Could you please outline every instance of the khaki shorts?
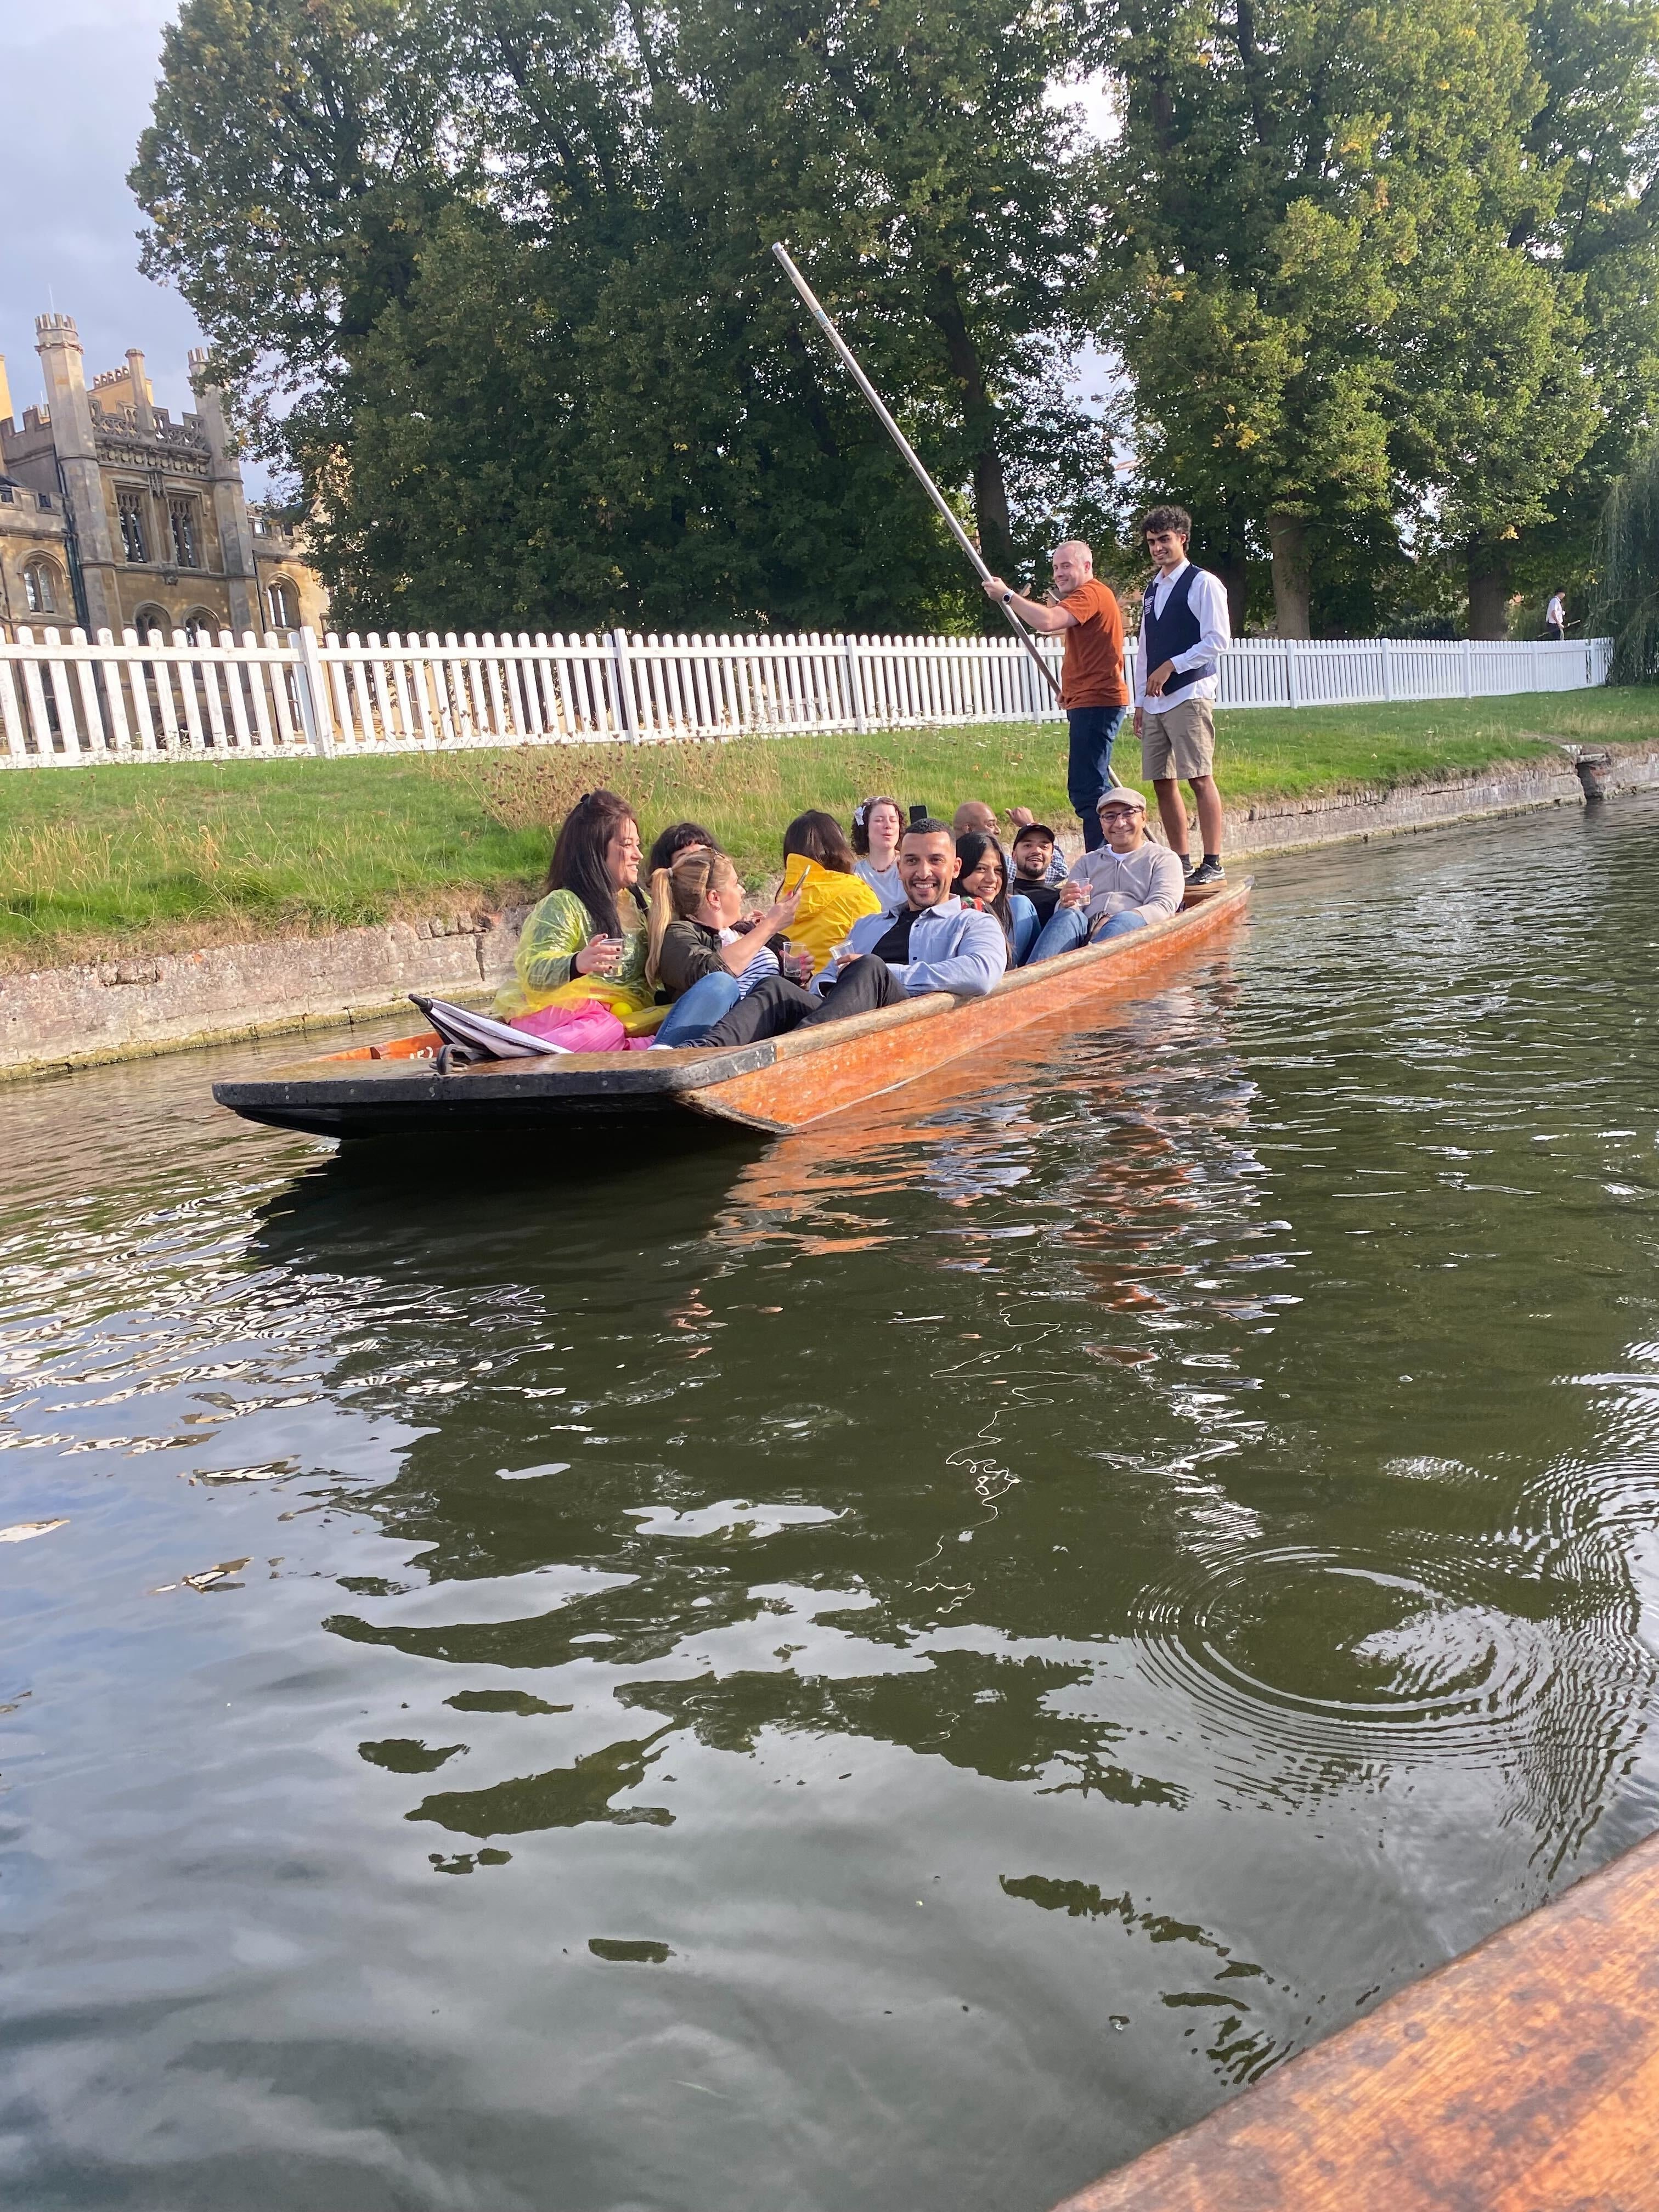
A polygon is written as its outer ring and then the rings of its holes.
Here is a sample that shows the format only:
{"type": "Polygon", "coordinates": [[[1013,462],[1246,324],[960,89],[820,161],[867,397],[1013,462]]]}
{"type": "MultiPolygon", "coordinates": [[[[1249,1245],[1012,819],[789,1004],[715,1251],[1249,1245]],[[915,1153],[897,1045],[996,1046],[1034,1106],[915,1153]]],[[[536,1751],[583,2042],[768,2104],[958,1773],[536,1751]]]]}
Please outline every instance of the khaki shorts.
{"type": "Polygon", "coordinates": [[[1209,701],[1190,698],[1157,713],[1145,712],[1142,721],[1141,753],[1143,780],[1188,780],[1212,775],[1214,734],[1212,706],[1209,701]]]}

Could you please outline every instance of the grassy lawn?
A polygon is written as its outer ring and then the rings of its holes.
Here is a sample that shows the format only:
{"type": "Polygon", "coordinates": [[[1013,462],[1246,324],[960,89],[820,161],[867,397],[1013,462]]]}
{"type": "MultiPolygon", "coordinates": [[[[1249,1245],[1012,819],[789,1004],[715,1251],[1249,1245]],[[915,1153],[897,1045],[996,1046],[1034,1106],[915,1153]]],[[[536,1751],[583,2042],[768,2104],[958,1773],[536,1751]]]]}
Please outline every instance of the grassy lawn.
{"type": "MultiPolygon", "coordinates": [[[[14,969],[133,949],[163,950],[467,908],[526,896],[545,869],[551,826],[581,791],[607,782],[636,804],[647,837],[681,815],[704,821],[754,878],[777,866],[781,829],[801,808],[820,805],[845,818],[859,798],[882,790],[949,814],[963,797],[1029,805],[1057,827],[1067,826],[1063,727],[1027,725],[848,737],[742,740],[725,745],[500,749],[465,755],[14,771],[0,775],[0,966],[14,969]]],[[[1219,719],[1217,776],[1230,804],[1428,781],[1493,762],[1547,755],[1550,740],[1636,742],[1659,735],[1659,693],[1625,690],[1414,706],[1229,713],[1219,719]]],[[[1133,774],[1137,749],[1120,739],[1119,771],[1133,774]]]]}

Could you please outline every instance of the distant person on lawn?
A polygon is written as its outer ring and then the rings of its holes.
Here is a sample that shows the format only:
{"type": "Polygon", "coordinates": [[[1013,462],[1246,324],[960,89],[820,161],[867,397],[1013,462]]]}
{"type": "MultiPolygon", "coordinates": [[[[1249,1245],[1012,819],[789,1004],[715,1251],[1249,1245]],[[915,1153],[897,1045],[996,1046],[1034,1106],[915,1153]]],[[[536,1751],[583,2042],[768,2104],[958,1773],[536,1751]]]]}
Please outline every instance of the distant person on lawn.
{"type": "Polygon", "coordinates": [[[1559,642],[1564,641],[1566,622],[1565,593],[1558,590],[1552,594],[1547,603],[1545,618],[1545,635],[1548,641],[1559,642]]]}
{"type": "Polygon", "coordinates": [[[1112,591],[1093,576],[1091,548],[1084,541],[1072,540],[1056,546],[1052,556],[1054,603],[1051,605],[1023,597],[994,576],[983,585],[987,595],[1012,608],[1031,629],[1048,635],[1064,634],[1064,648],[1060,701],[1070,725],[1067,796],[1082,824],[1085,851],[1097,849],[1102,842],[1097,809],[1101,793],[1111,787],[1111,746],[1127,708],[1121,613],[1112,591]]]}
{"type": "Polygon", "coordinates": [[[1141,742],[1143,779],[1153,783],[1165,837],[1189,882],[1203,884],[1224,879],[1221,852],[1224,816],[1213,776],[1213,704],[1218,692],[1218,653],[1232,641],[1226,591],[1218,578],[1192,565],[1186,557],[1192,519],[1184,507],[1157,505],[1141,520],[1142,538],[1157,570],[1145,593],[1135,664],[1134,729],[1141,742]],[[1177,785],[1184,779],[1194,792],[1203,854],[1196,870],[1189,864],[1188,814],[1177,785]]]}

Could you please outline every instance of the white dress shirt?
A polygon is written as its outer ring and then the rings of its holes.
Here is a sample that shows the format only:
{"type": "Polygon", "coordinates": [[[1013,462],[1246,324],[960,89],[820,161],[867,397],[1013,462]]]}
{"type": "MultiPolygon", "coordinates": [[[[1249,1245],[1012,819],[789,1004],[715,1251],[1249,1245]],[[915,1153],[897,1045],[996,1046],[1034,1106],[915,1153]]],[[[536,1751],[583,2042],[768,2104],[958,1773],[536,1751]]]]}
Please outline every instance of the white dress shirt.
{"type": "MultiPolygon", "coordinates": [[[[1221,650],[1231,642],[1230,612],[1225,589],[1219,579],[1209,572],[1194,569],[1188,605],[1200,626],[1200,639],[1194,647],[1172,657],[1177,678],[1182,671],[1216,660],[1221,650]]],[[[1172,679],[1160,696],[1146,696],[1146,663],[1144,620],[1135,653],[1134,705],[1154,715],[1190,698],[1213,701],[1218,694],[1218,677],[1214,674],[1184,684],[1172,679]]],[[[1192,566],[1184,559],[1171,574],[1157,575],[1146,595],[1145,604],[1156,614],[1161,614],[1171,591],[1192,566]]]]}

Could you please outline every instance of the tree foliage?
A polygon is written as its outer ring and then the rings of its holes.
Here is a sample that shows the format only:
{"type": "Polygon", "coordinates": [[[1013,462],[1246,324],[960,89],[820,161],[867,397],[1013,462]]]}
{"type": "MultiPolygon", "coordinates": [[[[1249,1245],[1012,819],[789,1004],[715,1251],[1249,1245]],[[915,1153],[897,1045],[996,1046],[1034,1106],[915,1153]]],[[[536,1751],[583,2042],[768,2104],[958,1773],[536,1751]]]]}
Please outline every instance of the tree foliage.
{"type": "Polygon", "coordinates": [[[1144,477],[1224,517],[1224,536],[1271,552],[1280,629],[1305,635],[1317,579],[1342,574],[1352,544],[1395,532],[1418,557],[1454,551],[1466,562],[1475,628],[1498,628],[1516,554],[1589,499],[1653,406],[1653,71],[1659,46],[1650,0],[1128,0],[1109,52],[1124,96],[1124,131],[1109,167],[1104,323],[1133,377],[1133,428],[1144,477]]]}
{"type": "Polygon", "coordinates": [[[1085,331],[1102,332],[1130,371],[1117,422],[1144,495],[1185,498],[1240,612],[1265,562],[1281,630],[1374,628],[1390,605],[1444,616],[1465,595],[1476,633],[1498,631],[1512,587],[1561,584],[1588,569],[1607,491],[1659,425],[1659,0],[1124,0],[1110,13],[1072,0],[184,0],[133,182],[149,218],[145,264],[185,291],[259,448],[294,467],[321,514],[314,540],[343,619],[386,626],[960,626],[983,616],[971,579],[769,258],[786,237],[997,567],[1021,571],[1059,532],[1101,536],[1115,512],[1106,440],[1072,391],[1068,362],[1085,331]],[[1121,131],[1092,147],[1054,87],[1092,64],[1115,87],[1121,131]]]}
{"type": "Polygon", "coordinates": [[[1650,444],[1607,495],[1601,523],[1600,573],[1595,618],[1614,638],[1613,676],[1615,682],[1659,682],[1659,443],[1650,444]]]}
{"type": "Polygon", "coordinates": [[[1542,592],[1584,577],[1594,566],[1598,531],[1608,492],[1659,424],[1659,6],[1652,0],[1537,0],[1527,13],[1529,52],[1542,95],[1527,135],[1528,158],[1555,182],[1553,210],[1529,211],[1517,228],[1516,241],[1578,288],[1583,358],[1595,386],[1595,434],[1551,496],[1548,520],[1521,529],[1510,563],[1514,579],[1542,592]]]}
{"type": "Polygon", "coordinates": [[[1008,0],[971,0],[947,13],[921,0],[185,0],[133,182],[150,220],[146,264],[185,291],[265,450],[294,464],[321,507],[317,551],[346,617],[393,625],[901,623],[978,619],[979,601],[942,532],[805,319],[768,253],[772,238],[787,238],[942,483],[962,492],[994,562],[1018,566],[1048,530],[1097,523],[1106,481],[1103,440],[1062,391],[1062,366],[1094,238],[1087,156],[1073,118],[1048,95],[1077,31],[1073,0],[1036,12],[1008,0]]]}

